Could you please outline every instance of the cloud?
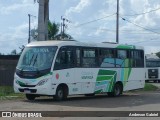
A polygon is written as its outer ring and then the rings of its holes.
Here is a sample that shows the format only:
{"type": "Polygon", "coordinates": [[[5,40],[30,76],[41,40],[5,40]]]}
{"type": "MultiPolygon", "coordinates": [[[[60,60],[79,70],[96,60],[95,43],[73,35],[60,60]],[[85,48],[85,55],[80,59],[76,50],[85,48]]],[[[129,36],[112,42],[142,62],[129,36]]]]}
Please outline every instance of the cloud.
{"type": "Polygon", "coordinates": [[[159,47],[151,46],[145,46],[145,54],[148,54],[160,52],[160,48],[159,47]]]}
{"type": "MultiPolygon", "coordinates": [[[[155,52],[160,51],[160,50],[158,47],[160,44],[159,38],[160,34],[155,34],[154,32],[150,32],[153,31],[154,31],[158,33],[160,31],[156,31],[160,28],[159,22],[160,14],[160,10],[157,10],[157,11],[146,14],[141,15],[137,16],[122,16],[125,18],[138,25],[148,29],[151,31],[144,30],[145,29],[136,26],[131,23],[129,23],[126,21],[121,21],[121,26],[120,28],[122,32],[124,30],[133,31],[127,34],[126,32],[120,34],[120,37],[122,41],[122,43],[126,43],[138,45],[145,46],[147,52],[155,52]],[[144,34],[145,33],[147,34],[144,34]]],[[[160,3],[156,1],[146,0],[131,0],[130,2],[130,6],[128,6],[127,8],[123,7],[125,13],[122,13],[122,15],[132,14],[136,14],[143,13],[156,9],[160,8],[160,3]],[[134,13],[131,13],[130,12],[132,8],[132,12],[134,11],[134,13]],[[131,9],[129,11],[128,7],[131,9]]]]}
{"type": "Polygon", "coordinates": [[[28,40],[28,23],[24,23],[24,24],[18,26],[14,28],[12,27],[8,28],[10,29],[10,32],[6,33],[0,34],[0,40],[1,44],[0,45],[0,49],[1,53],[9,54],[13,49],[17,49],[19,52],[19,47],[23,46],[21,45],[26,45],[28,40]]]}
{"type": "Polygon", "coordinates": [[[7,3],[9,4],[5,5],[3,5],[0,9],[0,14],[5,15],[7,15],[17,11],[24,11],[29,8],[33,8],[31,9],[36,8],[34,4],[33,5],[33,0],[31,3],[31,0],[23,0],[18,2],[16,4],[16,2],[12,4],[7,3]]]}
{"type": "MultiPolygon", "coordinates": [[[[33,4],[33,0],[14,0],[14,3],[12,0],[10,4],[8,1],[2,2],[1,1],[0,14],[2,16],[4,16],[0,19],[1,27],[4,28],[0,30],[0,40],[1,44],[0,45],[0,49],[1,53],[5,53],[6,54],[10,53],[13,49],[20,50],[19,47],[23,46],[21,45],[26,45],[28,41],[28,13],[32,13],[32,15],[36,15],[38,10],[37,4],[33,4]]],[[[31,17],[31,29],[33,29],[37,24],[37,20],[35,18],[31,17]]]]}
{"type": "Polygon", "coordinates": [[[72,7],[71,7],[67,10],[65,15],[68,16],[73,13],[80,13],[83,9],[87,7],[91,4],[91,0],[80,0],[80,1],[76,6],[72,7]]]}
{"type": "MultiPolygon", "coordinates": [[[[84,41],[100,42],[104,41],[108,41],[115,42],[116,31],[116,16],[109,17],[95,22],[78,27],[75,27],[79,24],[94,20],[100,18],[116,13],[116,0],[99,0],[101,1],[93,0],[53,0],[55,1],[50,0],[50,17],[59,22],[61,15],[65,15],[69,20],[71,20],[73,25],[68,24],[69,28],[65,31],[77,40],[84,41]],[[58,3],[62,3],[61,5],[58,3]]],[[[0,41],[2,41],[0,48],[7,51],[5,47],[8,46],[9,49],[17,48],[24,43],[25,44],[27,43],[28,35],[28,19],[27,14],[30,13],[37,16],[38,4],[33,4],[33,0],[13,0],[15,1],[9,4],[6,0],[6,4],[1,3],[0,7],[0,11],[1,17],[3,14],[1,27],[6,25],[7,27],[3,29],[6,31],[0,30],[0,41]],[[11,23],[9,23],[9,19],[12,19],[11,23]],[[3,17],[7,16],[6,21],[3,17]],[[7,38],[10,42],[6,42],[7,38]],[[8,28],[9,25],[13,27],[8,28]],[[5,33],[8,30],[9,33],[5,33]],[[8,17],[11,16],[11,18],[8,17]],[[12,16],[15,15],[17,16],[12,16]]],[[[147,12],[154,9],[160,8],[160,2],[157,0],[120,0],[120,15],[134,23],[146,28],[159,32],[160,26],[159,22],[160,20],[160,10],[151,13],[138,16],[123,16],[126,15],[136,14],[140,13],[147,12]]],[[[135,45],[146,46],[148,52],[157,51],[160,44],[159,35],[153,33],[142,29],[126,21],[123,21],[120,17],[120,43],[135,44],[135,45]]]]}

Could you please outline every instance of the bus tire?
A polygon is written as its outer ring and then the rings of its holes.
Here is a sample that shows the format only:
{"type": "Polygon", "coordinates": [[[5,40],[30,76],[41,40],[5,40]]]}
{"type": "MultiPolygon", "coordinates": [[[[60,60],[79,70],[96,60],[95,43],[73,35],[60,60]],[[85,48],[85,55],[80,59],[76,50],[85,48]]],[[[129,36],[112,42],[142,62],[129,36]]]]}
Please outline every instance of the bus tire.
{"type": "Polygon", "coordinates": [[[117,97],[121,95],[123,91],[122,86],[123,85],[117,83],[114,85],[113,92],[109,92],[107,93],[109,97],[117,97]]]}
{"type": "Polygon", "coordinates": [[[154,80],[154,83],[157,83],[157,80],[154,80]]]}
{"type": "Polygon", "coordinates": [[[26,94],[26,98],[29,100],[35,100],[36,96],[33,94],[26,94]]]}
{"type": "Polygon", "coordinates": [[[61,101],[67,98],[67,94],[64,90],[62,86],[59,86],[56,91],[56,95],[54,96],[56,100],[57,101],[61,101]]]}

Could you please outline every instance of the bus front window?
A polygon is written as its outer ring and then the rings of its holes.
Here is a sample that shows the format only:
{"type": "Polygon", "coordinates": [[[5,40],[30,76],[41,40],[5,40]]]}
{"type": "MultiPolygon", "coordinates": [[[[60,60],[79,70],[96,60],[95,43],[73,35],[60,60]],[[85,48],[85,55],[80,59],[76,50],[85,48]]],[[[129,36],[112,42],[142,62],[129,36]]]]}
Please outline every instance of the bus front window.
{"type": "Polygon", "coordinates": [[[23,52],[19,60],[17,67],[17,71],[18,75],[21,73],[21,76],[26,77],[22,75],[22,73],[26,71],[26,72],[30,72],[30,76],[31,76],[33,75],[31,74],[36,74],[32,76],[36,76],[35,75],[37,76],[38,75],[33,72],[40,73],[42,73],[47,70],[48,71],[50,71],[52,64],[53,59],[55,55],[57,48],[57,47],[48,46],[42,47],[43,46],[39,47],[26,47],[23,52]]]}

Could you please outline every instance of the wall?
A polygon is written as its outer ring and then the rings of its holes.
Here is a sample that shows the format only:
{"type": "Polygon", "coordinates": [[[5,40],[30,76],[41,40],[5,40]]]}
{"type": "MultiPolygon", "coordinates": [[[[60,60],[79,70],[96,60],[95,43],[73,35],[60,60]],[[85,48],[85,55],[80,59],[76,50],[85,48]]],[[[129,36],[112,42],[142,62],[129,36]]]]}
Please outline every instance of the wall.
{"type": "Polygon", "coordinates": [[[14,75],[16,66],[19,58],[19,55],[0,55],[0,86],[13,86],[14,75]]]}

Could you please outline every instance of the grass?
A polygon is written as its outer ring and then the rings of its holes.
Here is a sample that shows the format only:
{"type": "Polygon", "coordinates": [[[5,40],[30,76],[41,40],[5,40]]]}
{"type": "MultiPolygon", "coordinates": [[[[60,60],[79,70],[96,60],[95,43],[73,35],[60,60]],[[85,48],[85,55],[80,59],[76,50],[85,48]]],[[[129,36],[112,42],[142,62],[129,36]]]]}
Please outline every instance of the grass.
{"type": "Polygon", "coordinates": [[[155,91],[160,90],[160,88],[154,85],[149,83],[145,83],[145,84],[144,88],[132,90],[128,91],[129,92],[137,92],[135,93],[140,92],[151,91],[155,91]]]}
{"type": "Polygon", "coordinates": [[[21,98],[25,97],[23,96],[25,95],[21,94],[14,93],[13,87],[11,86],[0,86],[0,100],[2,100],[6,99],[4,100],[9,99],[21,98]]]}
{"type": "Polygon", "coordinates": [[[158,87],[152,84],[146,83],[145,82],[145,86],[143,90],[146,91],[154,91],[160,89],[158,87]]]}

